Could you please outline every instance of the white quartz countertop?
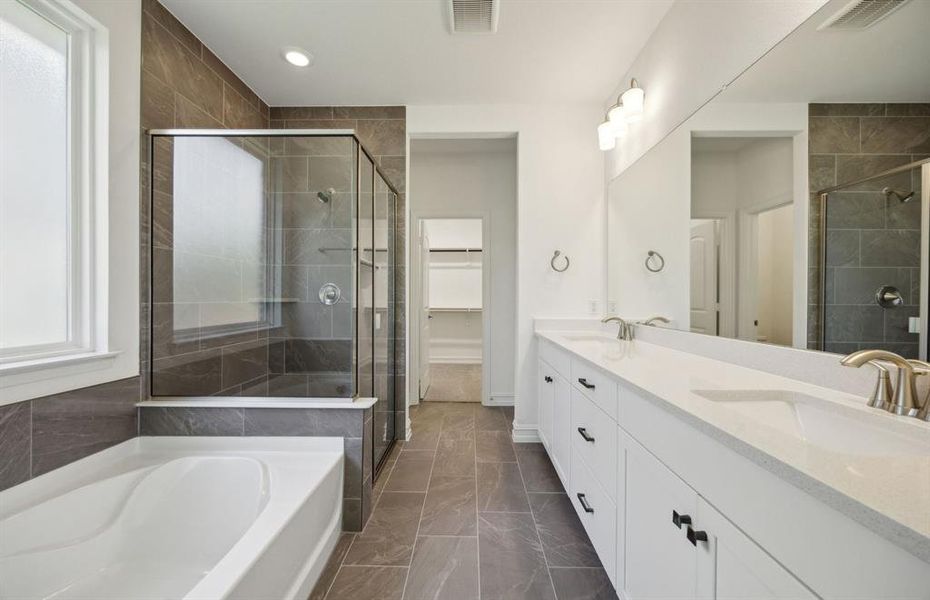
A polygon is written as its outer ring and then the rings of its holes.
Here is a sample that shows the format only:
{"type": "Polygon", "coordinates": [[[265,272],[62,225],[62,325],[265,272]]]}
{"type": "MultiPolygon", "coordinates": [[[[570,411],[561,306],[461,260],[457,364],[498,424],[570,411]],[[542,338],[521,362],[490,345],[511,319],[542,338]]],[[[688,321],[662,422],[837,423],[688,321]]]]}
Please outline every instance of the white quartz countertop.
{"type": "Polygon", "coordinates": [[[900,417],[866,406],[864,398],[642,341],[598,343],[589,332],[537,331],[537,335],[617,376],[648,399],[781,478],[802,489],[922,559],[930,563],[930,425],[912,418],[900,417]],[[764,401],[776,394],[793,393],[814,406],[813,414],[824,417],[818,425],[820,438],[816,444],[801,435],[787,433],[770,414],[754,414],[751,402],[735,410],[733,402],[714,401],[713,397],[764,401]],[[865,439],[873,427],[882,433],[880,442],[865,439]],[[885,450],[884,440],[892,440],[885,450]]]}

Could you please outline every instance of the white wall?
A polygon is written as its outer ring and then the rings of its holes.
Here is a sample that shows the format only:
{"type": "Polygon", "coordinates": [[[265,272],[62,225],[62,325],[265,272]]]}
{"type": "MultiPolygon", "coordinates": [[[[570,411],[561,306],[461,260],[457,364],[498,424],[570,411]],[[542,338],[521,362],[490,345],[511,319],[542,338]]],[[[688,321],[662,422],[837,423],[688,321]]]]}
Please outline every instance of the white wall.
{"type": "Polygon", "coordinates": [[[607,155],[607,174],[611,179],[623,172],[722,89],[822,6],[827,0],[718,0],[714,2],[675,2],[629,69],[620,79],[616,90],[601,109],[614,105],[618,94],[629,87],[630,78],[635,77],[645,92],[645,112],[643,121],[632,126],[629,135],[607,155]]]}
{"type": "MultiPolygon", "coordinates": [[[[686,328],[689,321],[689,231],[692,201],[691,139],[695,135],[716,136],[791,137],[792,188],[790,192],[797,208],[794,217],[796,230],[806,231],[807,215],[807,104],[739,104],[711,103],[690,119],[608,185],[608,304],[616,303],[617,313],[624,317],[637,318],[660,314],[672,319],[674,327],[686,328]],[[658,250],[666,260],[666,269],[657,275],[646,271],[643,262],[649,249],[658,250]]],[[[796,309],[806,303],[806,272],[799,271],[794,275],[795,337],[806,325],[806,311],[796,309]]],[[[734,164],[730,172],[713,185],[714,190],[760,186],[761,176],[750,167],[746,172],[754,172],[755,181],[740,180],[734,164]]],[[[793,250],[794,264],[807,264],[807,236],[796,236],[793,250]]],[[[723,204],[735,201],[722,193],[719,203],[723,204]]]]}
{"type": "MultiPolygon", "coordinates": [[[[510,403],[514,394],[514,383],[516,344],[515,310],[517,289],[516,278],[517,145],[514,139],[491,140],[434,140],[412,141],[410,150],[409,201],[413,217],[482,217],[486,220],[487,240],[483,243],[481,228],[470,233],[461,226],[470,221],[458,220],[459,228],[435,219],[426,220],[431,247],[482,247],[483,268],[488,270],[489,302],[484,313],[435,313],[431,325],[431,362],[485,362],[487,393],[494,403],[510,403]],[[487,356],[482,356],[483,329],[489,331],[487,356]],[[483,320],[486,316],[489,320],[485,329],[483,320]]],[[[439,254],[438,261],[461,260],[463,255],[439,254]]],[[[408,131],[413,131],[410,120],[412,111],[408,108],[408,131]]]]}
{"type": "Polygon", "coordinates": [[[793,205],[786,205],[779,208],[761,213],[758,218],[758,230],[759,248],[757,272],[759,329],[758,333],[761,341],[782,345],[792,345],[792,299],[793,277],[792,249],[794,236],[793,225],[793,205]]]}
{"type": "MultiPolygon", "coordinates": [[[[517,285],[515,371],[515,439],[534,439],[537,420],[536,381],[536,347],[533,335],[533,317],[590,314],[589,300],[597,301],[597,315],[602,313],[605,287],[604,266],[604,156],[597,148],[595,127],[604,114],[601,106],[561,106],[535,104],[527,105],[407,106],[407,129],[411,138],[434,137],[479,137],[491,134],[517,134],[517,220],[516,279],[517,285]],[[571,258],[572,266],[564,273],[553,272],[548,263],[557,248],[571,258]]],[[[411,176],[410,203],[416,203],[419,192],[411,176]]]]}

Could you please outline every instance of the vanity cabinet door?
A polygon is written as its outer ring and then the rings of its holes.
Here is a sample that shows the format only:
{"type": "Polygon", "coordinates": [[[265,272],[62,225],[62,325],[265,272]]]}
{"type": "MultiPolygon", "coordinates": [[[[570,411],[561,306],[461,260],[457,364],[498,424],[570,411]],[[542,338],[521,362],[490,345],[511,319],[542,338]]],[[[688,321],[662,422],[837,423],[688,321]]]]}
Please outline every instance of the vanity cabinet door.
{"type": "Polygon", "coordinates": [[[552,416],[552,450],[551,455],[552,461],[565,489],[569,489],[570,479],[571,449],[571,385],[563,376],[556,375],[552,384],[554,388],[552,416]]]}
{"type": "Polygon", "coordinates": [[[817,599],[815,595],[803,585],[790,573],[702,498],[698,498],[698,506],[693,526],[695,530],[705,532],[707,541],[697,543],[698,577],[698,597],[722,600],[790,600],[817,599]]]}
{"type": "Polygon", "coordinates": [[[695,517],[698,498],[695,492],[637,443],[630,439],[626,452],[626,497],[623,583],[626,597],[632,600],[666,600],[672,598],[697,598],[697,548],[687,540],[687,521],[695,517]],[[673,515],[677,515],[678,526],[673,520],[673,515]]]}
{"type": "Polygon", "coordinates": [[[539,414],[538,419],[539,427],[538,434],[544,446],[551,455],[553,451],[551,443],[553,431],[553,403],[555,390],[554,371],[546,362],[540,360],[538,363],[538,382],[539,414]]]}

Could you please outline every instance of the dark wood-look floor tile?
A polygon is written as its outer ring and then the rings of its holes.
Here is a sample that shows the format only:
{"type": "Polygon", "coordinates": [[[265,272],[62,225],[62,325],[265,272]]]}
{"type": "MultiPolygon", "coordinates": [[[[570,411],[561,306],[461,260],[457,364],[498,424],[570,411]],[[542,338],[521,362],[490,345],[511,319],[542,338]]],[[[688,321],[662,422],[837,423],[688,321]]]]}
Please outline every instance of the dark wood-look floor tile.
{"type": "Polygon", "coordinates": [[[478,540],[474,537],[419,537],[413,557],[404,595],[404,600],[475,600],[479,599],[478,540]]]}
{"type": "Polygon", "coordinates": [[[452,439],[441,437],[436,453],[436,458],[433,466],[434,474],[457,477],[475,477],[476,473],[475,464],[475,456],[476,448],[475,441],[471,439],[452,439]]]}
{"type": "Polygon", "coordinates": [[[420,523],[420,535],[439,535],[472,536],[477,535],[477,515],[476,482],[475,478],[450,477],[434,474],[430,482],[420,523]]]}
{"type": "Polygon", "coordinates": [[[477,481],[478,487],[478,511],[529,512],[530,508],[518,465],[514,463],[478,463],[477,467],[478,473],[477,481]]]}
{"type": "Polygon", "coordinates": [[[564,492],[562,484],[542,444],[514,444],[516,453],[526,488],[527,492],[564,492]]]}
{"type": "Polygon", "coordinates": [[[516,456],[511,438],[510,432],[501,430],[479,430],[477,433],[477,460],[480,462],[516,462],[516,456]]]}
{"type": "Polygon", "coordinates": [[[408,567],[364,566],[343,566],[337,575],[327,595],[325,600],[401,600],[408,567]]]}
{"type": "Polygon", "coordinates": [[[600,567],[601,563],[567,495],[550,493],[529,493],[529,501],[547,560],[549,566],[568,567],[600,567]]]}
{"type": "Polygon", "coordinates": [[[330,587],[335,579],[344,559],[355,536],[353,533],[342,533],[313,590],[307,600],[323,600],[330,587]]]}
{"type": "Polygon", "coordinates": [[[385,491],[398,492],[425,492],[428,487],[430,475],[434,459],[434,453],[425,451],[412,451],[404,450],[400,454],[392,470],[384,488],[385,491]]]}
{"type": "Polygon", "coordinates": [[[480,583],[481,597],[487,600],[537,600],[554,599],[555,595],[532,515],[508,513],[484,513],[479,515],[480,583]]]}
{"type": "Polygon", "coordinates": [[[605,571],[601,568],[550,568],[550,573],[558,600],[616,600],[617,595],[605,571]]]}
{"type": "Polygon", "coordinates": [[[401,493],[384,491],[363,531],[357,535],[344,561],[345,565],[409,565],[425,497],[425,493],[401,493]]]}

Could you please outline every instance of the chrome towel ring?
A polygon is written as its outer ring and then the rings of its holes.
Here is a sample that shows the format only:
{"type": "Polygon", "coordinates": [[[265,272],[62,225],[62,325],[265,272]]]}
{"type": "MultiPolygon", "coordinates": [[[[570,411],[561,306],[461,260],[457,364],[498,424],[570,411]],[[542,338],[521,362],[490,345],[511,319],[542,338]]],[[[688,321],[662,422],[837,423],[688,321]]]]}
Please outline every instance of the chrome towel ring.
{"type": "Polygon", "coordinates": [[[648,271],[655,273],[657,273],[663,270],[665,266],[665,259],[661,254],[653,250],[648,250],[647,257],[645,260],[645,266],[648,271]],[[654,266],[656,262],[658,262],[658,266],[654,266]]]}
{"type": "Polygon", "coordinates": [[[550,265],[553,270],[557,272],[564,272],[568,269],[570,265],[570,261],[567,256],[562,254],[560,250],[555,250],[552,258],[550,261],[550,265]],[[560,257],[564,258],[564,266],[560,268],[556,266],[556,261],[560,257]]]}

